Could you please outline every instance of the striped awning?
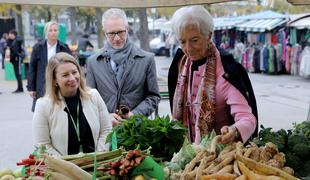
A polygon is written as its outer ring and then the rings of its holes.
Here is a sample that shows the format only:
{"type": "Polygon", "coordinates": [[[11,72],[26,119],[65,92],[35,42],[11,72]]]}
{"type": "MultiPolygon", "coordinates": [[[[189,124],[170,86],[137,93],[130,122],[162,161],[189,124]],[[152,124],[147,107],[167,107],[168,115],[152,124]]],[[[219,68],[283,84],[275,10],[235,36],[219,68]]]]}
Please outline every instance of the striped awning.
{"type": "Polygon", "coordinates": [[[285,24],[288,20],[281,18],[278,18],[274,19],[255,19],[247,21],[238,25],[236,25],[237,30],[243,31],[258,32],[263,32],[272,30],[277,27],[285,24]]]}
{"type": "Polygon", "coordinates": [[[231,28],[233,28],[237,25],[241,23],[247,21],[244,19],[231,18],[227,17],[228,18],[214,18],[214,30],[233,29],[231,28]]]}

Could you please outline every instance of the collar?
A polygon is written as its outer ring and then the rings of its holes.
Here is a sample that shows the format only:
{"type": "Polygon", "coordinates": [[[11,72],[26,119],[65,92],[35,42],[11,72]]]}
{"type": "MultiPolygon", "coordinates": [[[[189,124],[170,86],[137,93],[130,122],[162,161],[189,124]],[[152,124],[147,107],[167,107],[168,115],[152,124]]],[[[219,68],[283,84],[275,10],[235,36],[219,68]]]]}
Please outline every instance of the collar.
{"type": "Polygon", "coordinates": [[[50,45],[46,39],[47,47],[48,49],[53,48],[55,48],[57,46],[58,42],[57,40],[56,43],[54,45],[50,45]]]}
{"type": "MultiPolygon", "coordinates": [[[[133,44],[133,46],[131,50],[130,57],[134,58],[141,57],[141,58],[145,57],[145,52],[141,49],[137,47],[137,46],[133,44]]],[[[103,48],[96,54],[95,58],[97,61],[101,60],[105,60],[110,58],[109,52],[103,48]]]]}

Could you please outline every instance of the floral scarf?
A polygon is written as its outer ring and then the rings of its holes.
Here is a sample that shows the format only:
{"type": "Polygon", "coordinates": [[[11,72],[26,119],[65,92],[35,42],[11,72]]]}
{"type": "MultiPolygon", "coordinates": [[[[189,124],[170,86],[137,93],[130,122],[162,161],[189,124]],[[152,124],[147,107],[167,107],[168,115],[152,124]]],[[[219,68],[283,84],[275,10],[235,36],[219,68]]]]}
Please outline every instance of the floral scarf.
{"type": "MultiPolygon", "coordinates": [[[[206,68],[201,79],[198,89],[197,96],[197,101],[199,105],[198,110],[194,113],[200,113],[196,115],[195,124],[198,123],[198,129],[199,127],[201,137],[205,135],[210,133],[214,128],[215,124],[215,96],[216,74],[216,59],[220,57],[219,53],[214,43],[210,43],[207,47],[207,51],[206,57],[207,59],[206,64],[206,68]]],[[[190,70],[191,60],[184,55],[181,60],[179,64],[179,72],[178,79],[173,101],[173,109],[172,114],[174,119],[181,120],[185,127],[191,126],[189,124],[189,107],[187,106],[188,98],[187,90],[189,85],[188,81],[190,74],[190,70]]]]}

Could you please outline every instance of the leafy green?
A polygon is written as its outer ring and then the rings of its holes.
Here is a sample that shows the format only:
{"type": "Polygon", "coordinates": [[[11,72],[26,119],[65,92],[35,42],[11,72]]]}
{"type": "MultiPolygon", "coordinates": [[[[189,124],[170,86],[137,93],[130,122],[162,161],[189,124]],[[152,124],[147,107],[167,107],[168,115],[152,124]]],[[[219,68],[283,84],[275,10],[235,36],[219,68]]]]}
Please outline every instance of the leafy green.
{"type": "Polygon", "coordinates": [[[275,132],[271,130],[273,129],[271,128],[266,128],[262,125],[261,124],[261,129],[259,132],[259,136],[253,139],[253,142],[259,146],[264,146],[267,142],[271,142],[278,146],[279,151],[285,151],[286,144],[288,135],[288,133],[283,129],[280,130],[275,132]]]}
{"type": "Polygon", "coordinates": [[[151,120],[146,117],[142,115],[134,115],[128,120],[114,127],[112,133],[108,134],[107,142],[111,142],[113,132],[117,132],[116,133],[118,146],[123,146],[126,150],[130,150],[135,149],[139,145],[141,150],[144,150],[152,146],[151,154],[156,157],[162,157],[165,159],[171,159],[174,152],[178,152],[180,149],[184,140],[185,133],[185,129],[179,121],[171,121],[169,116],[163,117],[156,116],[154,120],[151,120]]]}

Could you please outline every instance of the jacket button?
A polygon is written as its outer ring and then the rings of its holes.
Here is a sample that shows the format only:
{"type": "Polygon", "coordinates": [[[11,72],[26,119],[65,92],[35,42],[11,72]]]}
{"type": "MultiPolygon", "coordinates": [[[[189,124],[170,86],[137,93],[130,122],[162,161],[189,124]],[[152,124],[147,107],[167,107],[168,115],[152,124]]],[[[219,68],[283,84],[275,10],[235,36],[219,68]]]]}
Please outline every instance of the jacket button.
{"type": "Polygon", "coordinates": [[[224,76],[225,78],[229,78],[229,74],[227,73],[225,73],[224,76]]]}
{"type": "Polygon", "coordinates": [[[246,95],[248,98],[249,96],[249,92],[247,90],[246,95]]]}

